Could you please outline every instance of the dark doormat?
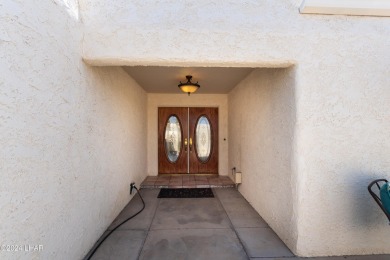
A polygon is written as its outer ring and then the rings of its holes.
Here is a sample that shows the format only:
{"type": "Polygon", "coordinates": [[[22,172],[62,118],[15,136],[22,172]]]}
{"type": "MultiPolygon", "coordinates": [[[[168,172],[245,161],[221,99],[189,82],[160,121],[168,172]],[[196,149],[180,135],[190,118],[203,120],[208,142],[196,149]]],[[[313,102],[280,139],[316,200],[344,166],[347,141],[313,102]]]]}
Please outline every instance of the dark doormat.
{"type": "Polygon", "coordinates": [[[211,188],[186,188],[176,189],[162,188],[158,194],[158,198],[212,198],[215,196],[214,195],[211,188]]]}

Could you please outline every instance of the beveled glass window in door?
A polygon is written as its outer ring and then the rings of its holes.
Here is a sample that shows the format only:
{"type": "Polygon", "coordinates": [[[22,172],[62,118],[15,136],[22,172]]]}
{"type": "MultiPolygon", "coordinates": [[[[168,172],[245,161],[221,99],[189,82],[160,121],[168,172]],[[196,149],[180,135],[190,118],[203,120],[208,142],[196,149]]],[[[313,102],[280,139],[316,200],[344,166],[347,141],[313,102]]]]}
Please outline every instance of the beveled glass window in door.
{"type": "Polygon", "coordinates": [[[197,155],[198,159],[202,162],[207,162],[209,159],[211,152],[212,137],[211,132],[211,126],[209,121],[207,117],[203,115],[199,118],[197,122],[195,134],[196,148],[197,155]]]}
{"type": "Polygon", "coordinates": [[[168,160],[173,163],[177,161],[180,155],[181,150],[182,136],[180,123],[177,117],[173,115],[174,116],[170,116],[167,122],[165,129],[165,149],[168,160]]]}

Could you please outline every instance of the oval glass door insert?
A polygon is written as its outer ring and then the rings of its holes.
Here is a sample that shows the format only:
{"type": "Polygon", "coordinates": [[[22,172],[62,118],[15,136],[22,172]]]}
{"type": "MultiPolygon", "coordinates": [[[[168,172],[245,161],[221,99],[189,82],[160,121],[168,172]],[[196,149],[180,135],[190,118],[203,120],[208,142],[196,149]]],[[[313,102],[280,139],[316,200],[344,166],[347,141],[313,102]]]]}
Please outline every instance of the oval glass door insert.
{"type": "Polygon", "coordinates": [[[181,131],[181,127],[179,121],[179,119],[175,116],[170,116],[167,123],[165,130],[165,148],[167,157],[170,162],[174,163],[178,160],[181,150],[182,136],[181,131]]]}
{"type": "Polygon", "coordinates": [[[211,152],[211,146],[212,142],[211,137],[212,139],[211,132],[211,126],[209,121],[207,117],[205,116],[201,116],[198,121],[196,127],[195,137],[196,145],[197,156],[200,161],[203,162],[207,162],[209,159],[211,152]]]}

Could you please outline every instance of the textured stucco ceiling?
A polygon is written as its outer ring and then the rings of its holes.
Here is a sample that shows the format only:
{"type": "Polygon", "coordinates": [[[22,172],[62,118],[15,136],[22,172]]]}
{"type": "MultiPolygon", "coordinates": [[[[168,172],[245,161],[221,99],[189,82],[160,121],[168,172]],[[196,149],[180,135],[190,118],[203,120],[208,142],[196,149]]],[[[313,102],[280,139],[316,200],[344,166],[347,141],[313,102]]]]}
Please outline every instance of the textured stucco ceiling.
{"type": "Polygon", "coordinates": [[[141,86],[149,93],[180,93],[180,89],[178,87],[179,82],[186,82],[185,75],[192,75],[193,77],[192,82],[197,82],[200,84],[200,88],[196,93],[219,94],[228,93],[232,89],[254,69],[252,68],[212,67],[169,67],[147,66],[138,66],[134,67],[123,67],[126,72],[141,86]]]}

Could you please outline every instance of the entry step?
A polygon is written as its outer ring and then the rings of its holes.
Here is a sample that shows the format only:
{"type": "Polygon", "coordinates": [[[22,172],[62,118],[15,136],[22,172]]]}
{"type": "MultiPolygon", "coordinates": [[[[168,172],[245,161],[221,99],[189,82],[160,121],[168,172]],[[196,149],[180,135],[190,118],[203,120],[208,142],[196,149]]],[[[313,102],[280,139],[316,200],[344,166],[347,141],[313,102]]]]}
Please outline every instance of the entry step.
{"type": "Polygon", "coordinates": [[[162,174],[164,175],[152,176],[147,176],[141,185],[141,188],[147,189],[148,188],[222,188],[235,187],[234,182],[227,176],[223,176],[212,174],[162,174]]]}

